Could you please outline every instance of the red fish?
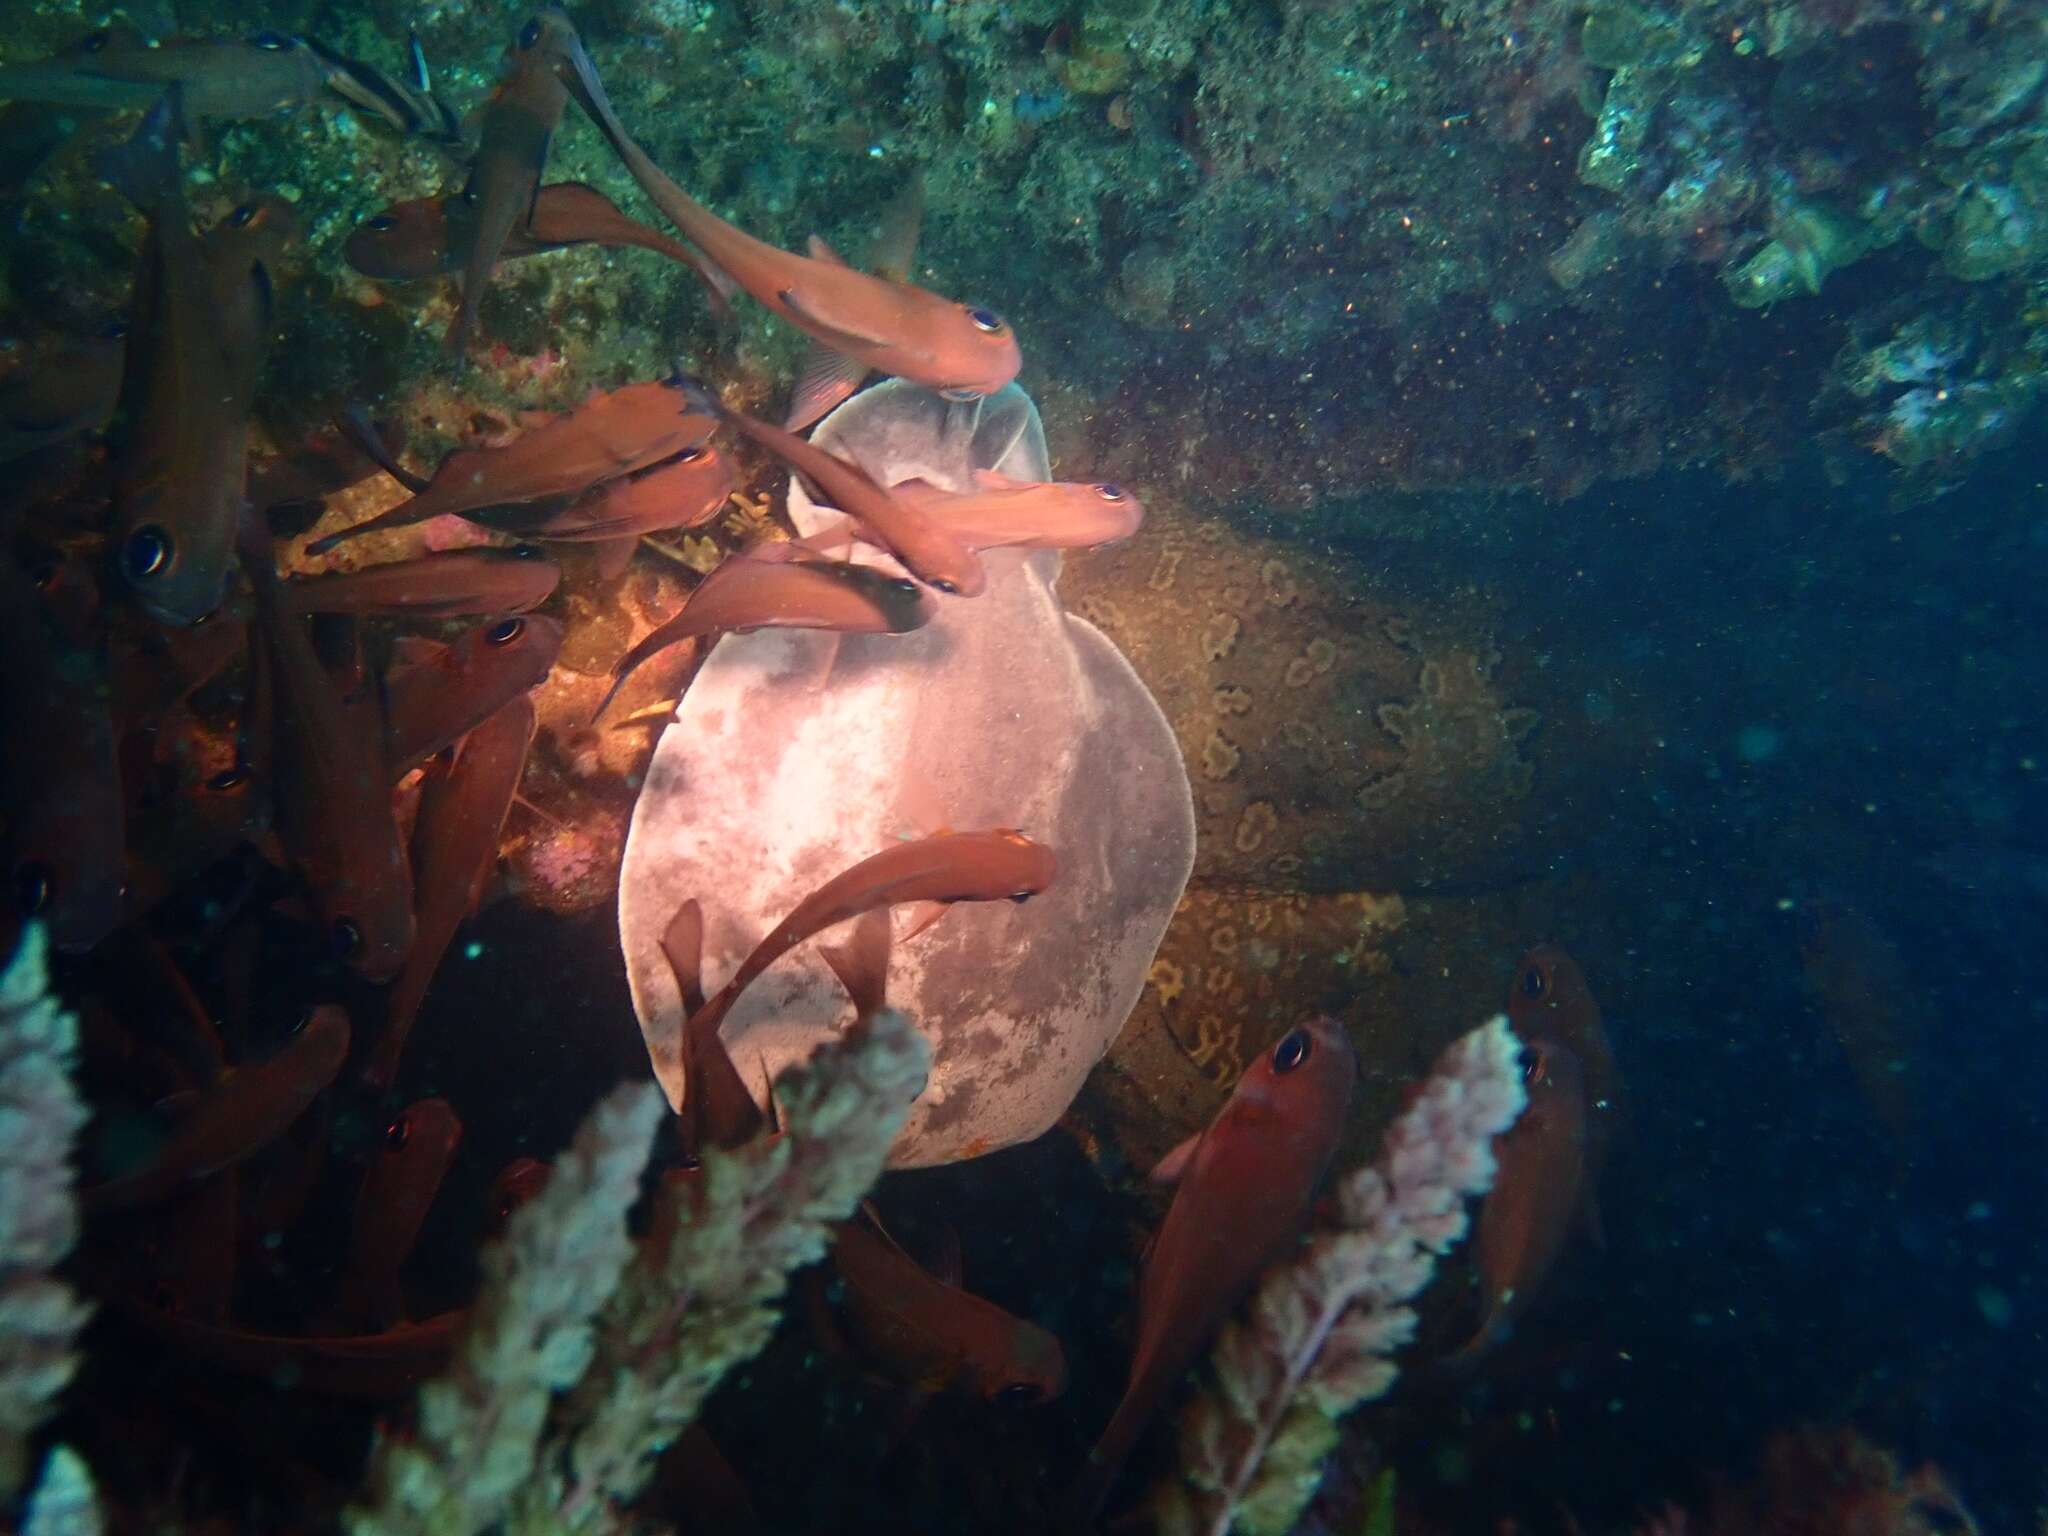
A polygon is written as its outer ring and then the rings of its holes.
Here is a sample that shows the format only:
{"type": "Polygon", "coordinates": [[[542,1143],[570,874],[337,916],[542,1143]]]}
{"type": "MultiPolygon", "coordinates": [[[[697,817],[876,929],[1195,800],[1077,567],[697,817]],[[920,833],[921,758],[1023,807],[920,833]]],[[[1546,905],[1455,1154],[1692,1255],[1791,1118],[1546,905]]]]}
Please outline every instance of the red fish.
{"type": "Polygon", "coordinates": [[[796,256],[753,238],[698,204],[660,171],[624,130],[611,107],[595,69],[572,28],[560,37],[564,77],[645,193],[714,266],[771,311],[823,344],[880,372],[904,377],[927,388],[967,399],[994,394],[1015,378],[1022,358],[1008,323],[988,308],[947,299],[908,282],[858,272],[817,241],[811,257],[796,256]]]}
{"type": "Polygon", "coordinates": [[[463,515],[480,509],[578,496],[595,484],[646,469],[704,444],[716,421],[695,408],[675,380],[638,383],[592,397],[574,411],[532,428],[504,447],[463,449],[448,454],[422,492],[392,510],[307,544],[307,554],[320,555],[361,534],[414,524],[445,514],[463,515]]]}
{"type": "Polygon", "coordinates": [[[114,324],[96,336],[54,340],[40,348],[0,385],[0,464],[106,424],[119,403],[128,327],[114,324]]]}
{"type": "Polygon", "coordinates": [[[397,780],[489,719],[516,696],[544,682],[562,646],[563,626],[547,616],[525,615],[479,625],[425,659],[392,670],[385,679],[384,757],[390,780],[397,780]]]}
{"type": "Polygon", "coordinates": [[[572,500],[524,503],[463,513],[465,519],[504,534],[547,541],[590,543],[638,539],[642,534],[701,526],[716,516],[729,502],[736,484],[730,458],[709,442],[654,467],[598,484],[572,500]]]}
{"type": "Polygon", "coordinates": [[[539,605],[553,594],[562,574],[556,563],[530,544],[510,547],[482,547],[436,552],[414,559],[291,579],[284,584],[285,600],[302,612],[428,618],[520,613],[539,605]]]}
{"type": "Polygon", "coordinates": [[[126,1302],[121,1307],[178,1352],[204,1367],[220,1367],[279,1386],[320,1396],[375,1400],[402,1396],[444,1370],[468,1313],[458,1309],[371,1335],[307,1336],[272,1334],[174,1316],[158,1309],[126,1302]]]}
{"type": "Polygon", "coordinates": [[[1139,1289],[1139,1327],[1130,1378],[1124,1397],[1091,1454],[1076,1497],[1076,1507],[1092,1518],[1143,1429],[1230,1312],[1246,1296],[1262,1271],[1285,1256],[1298,1239],[1318,1185],[1339,1143],[1356,1075],[1354,1053],[1340,1023],[1319,1017],[1294,1029],[1247,1069],[1212,1124],[1169,1154],[1153,1177],[1177,1181],[1178,1189],[1146,1259],[1139,1289]]]}
{"type": "Polygon", "coordinates": [[[1058,1398],[1066,1385],[1066,1364],[1059,1340],[1044,1329],[928,1271],[884,1233],[856,1220],[839,1225],[829,1260],[842,1285],[837,1321],[861,1356],[891,1377],[924,1393],[958,1393],[1003,1406],[1026,1406],[1058,1398]]]}
{"type": "MultiPolygon", "coordinates": [[[[395,204],[361,222],[344,247],[344,260],[361,275],[384,281],[414,280],[463,270],[475,244],[478,207],[470,198],[455,196],[417,199],[395,204]]],[[[692,248],[626,215],[599,191],[578,181],[539,186],[526,220],[506,234],[499,258],[517,259],[585,244],[646,249],[692,269],[703,280],[717,307],[726,308],[726,300],[707,276],[703,260],[692,248]]]]}
{"type": "Polygon", "coordinates": [[[346,1013],[335,1007],[314,1008],[296,1034],[269,1060],[232,1069],[199,1095],[153,1156],[142,1166],[82,1191],[81,1202],[89,1212],[115,1210],[162,1199],[186,1182],[231,1167],[267,1146],[287,1129],[336,1076],[347,1054],[350,1033],[346,1013]]]}
{"type": "Polygon", "coordinates": [[[241,204],[202,241],[192,230],[171,130],[170,99],[151,111],[131,141],[104,156],[101,169],[150,220],[122,403],[128,422],[119,448],[114,510],[118,568],[139,603],[160,622],[192,624],[217,609],[225,593],[246,486],[248,417],[272,332],[272,269],[293,225],[282,202],[241,204]]]}
{"type": "Polygon", "coordinates": [[[255,588],[261,637],[258,647],[269,696],[273,745],[266,776],[277,831],[287,854],[305,877],[339,956],[372,980],[385,980],[397,971],[413,938],[411,874],[391,810],[390,783],[374,700],[367,692],[344,695],[316,652],[305,621],[284,599],[268,539],[246,519],[244,563],[255,588]]]}
{"type": "Polygon", "coordinates": [[[460,304],[444,340],[448,353],[460,357],[475,327],[478,303],[510,234],[529,220],[552,141],[568,98],[555,66],[557,25],[568,25],[559,12],[549,11],[530,19],[520,33],[507,75],[481,110],[479,148],[462,198],[476,209],[463,274],[460,304]]]}
{"type": "MultiPolygon", "coordinates": [[[[93,634],[69,634],[56,608],[6,553],[0,551],[0,730],[7,744],[0,752],[0,847],[6,855],[6,907],[48,922],[53,943],[65,950],[88,950],[115,928],[121,916],[126,865],[123,798],[105,664],[93,634]]],[[[0,946],[12,938],[0,921],[0,946]]]]}
{"type": "Polygon", "coordinates": [[[1570,1048],[1582,1069],[1587,1109],[1588,1222],[1595,1237],[1599,1241],[1599,1220],[1593,1198],[1603,1171],[1614,1126],[1620,1119],[1624,1090],[1601,1010],[1578,963],[1564,950],[1554,945],[1539,945],[1522,956],[1505,1006],[1516,1033],[1525,1043],[1552,1038],[1570,1048]]]}
{"type": "Polygon", "coordinates": [[[921,628],[933,613],[917,584],[874,568],[821,560],[801,560],[771,552],[788,546],[767,546],[763,551],[729,557],[702,580],[677,613],[638,642],[614,665],[611,686],[592,717],[601,716],[636,669],[661,651],[690,637],[775,627],[827,630],[841,633],[898,634],[921,628]]]}
{"type": "Polygon", "coordinates": [[[462,1133],[461,1121],[447,1101],[431,1097],[408,1106],[390,1122],[378,1154],[365,1171],[356,1195],[347,1264],[337,1290],[335,1309],[345,1331],[372,1333],[396,1324],[404,1315],[399,1276],[453,1161],[462,1133]]]}
{"type": "Polygon", "coordinates": [[[403,1048],[432,979],[461,922],[474,911],[482,883],[495,861],[501,829],[511,806],[537,724],[532,700],[519,694],[464,737],[452,761],[430,772],[422,792],[412,843],[416,893],[416,938],[390,996],[384,1031],[363,1074],[374,1089],[387,1090],[395,1080],[403,1048]]]}
{"type": "Polygon", "coordinates": [[[703,383],[683,376],[680,385],[697,410],[721,417],[800,476],[818,500],[842,510],[863,527],[866,537],[888,549],[914,577],[944,593],[972,598],[986,589],[985,571],[971,550],[924,513],[875,482],[863,469],[799,437],[726,406],[703,383]]]}
{"type": "MultiPolygon", "coordinates": [[[[1133,535],[1141,525],[1145,511],[1135,497],[1114,482],[1023,482],[986,470],[977,470],[975,491],[954,494],[915,480],[890,487],[890,495],[920,512],[972,552],[1009,547],[1044,549],[1088,549],[1113,544],[1133,535]]],[[[822,552],[842,547],[861,534],[861,524],[850,518],[802,541],[805,546],[822,552]]]]}
{"type": "MultiPolygon", "coordinates": [[[[844,355],[814,340],[806,350],[783,426],[794,433],[803,431],[857,391],[870,372],[865,360],[844,355]]],[[[899,197],[882,212],[878,236],[868,253],[868,270],[895,283],[908,283],[925,207],[923,172],[920,168],[914,172],[899,197]]],[[[838,259],[821,241],[813,240],[813,254],[838,259]]]]}
{"type": "Polygon", "coordinates": [[[727,1012],[747,988],[785,954],[823,930],[879,907],[925,902],[1009,900],[1022,903],[1050,886],[1058,868],[1052,851],[1014,829],[947,832],[897,844],[852,866],[811,893],[751,951],[723,988],[688,1018],[677,1046],[657,1053],[656,1072],[677,1111],[684,1110],[683,1060],[701,1057],[727,1012]]]}
{"type": "MultiPolygon", "coordinates": [[[[688,1079],[692,1089],[684,1143],[693,1152],[708,1146],[732,1150],[753,1140],[767,1122],[715,1030],[687,1037],[688,1079]]],[[[694,898],[683,902],[662,936],[661,947],[677,985],[687,1016],[704,1008],[701,980],[703,923],[700,904],[694,898]]]]}
{"type": "Polygon", "coordinates": [[[1473,1338],[1453,1356],[1453,1364],[1468,1365],[1504,1341],[1561,1256],[1575,1221],[1585,1212],[1590,1194],[1587,1140],[1589,1108],[1587,1075],[1576,1052],[1554,1036],[1530,1038],[1524,1053],[1528,1105],[1509,1130],[1495,1139],[1496,1176],[1478,1215],[1473,1249],[1481,1286],[1481,1322],[1473,1338]]]}

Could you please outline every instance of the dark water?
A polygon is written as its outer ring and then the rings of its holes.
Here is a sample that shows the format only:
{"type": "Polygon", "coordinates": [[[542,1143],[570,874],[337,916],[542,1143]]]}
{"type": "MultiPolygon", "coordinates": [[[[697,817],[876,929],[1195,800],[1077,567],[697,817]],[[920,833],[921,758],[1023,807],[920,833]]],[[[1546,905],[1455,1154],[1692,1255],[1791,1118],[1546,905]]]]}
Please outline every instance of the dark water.
{"type": "MultiPolygon", "coordinates": [[[[1553,941],[1578,959],[1604,1012],[1626,1090],[1598,1198],[1602,1244],[1575,1230],[1508,1340],[1465,1375],[1438,1365],[1472,1330],[1470,1257],[1445,1261],[1393,1393],[1353,1415],[1305,1532],[1640,1531],[1668,1503],[1701,1532],[1916,1536],[1965,1528],[1902,1478],[1931,1462],[1985,1533],[2028,1533],[2048,1519],[2048,1053],[2040,958],[2048,952],[2048,427],[2020,409],[2001,446],[1901,467],[1822,386],[1834,358],[1900,295],[1961,291],[1909,245],[1875,254],[1812,296],[1745,318],[1696,270],[1631,275],[1544,341],[1507,295],[1385,299],[1370,343],[1304,326],[1301,346],[1230,355],[1331,299],[1304,283],[1254,316],[1237,295],[1206,359],[1130,320],[1142,263],[1111,273],[1012,231],[1028,387],[1046,408],[1057,475],[1129,482],[1152,509],[1136,551],[1211,529],[1387,609],[1443,616],[1477,604],[1522,696],[1541,701],[1532,786],[1492,856],[1448,877],[1407,881],[1366,868],[1340,889],[1399,890],[1407,916],[1372,970],[1316,979],[1261,1007],[1337,1013],[1360,1043],[1374,1107],[1348,1129],[1356,1155],[1454,1027],[1498,1009],[1523,948],[1553,941]],[[1429,346],[1486,356],[1407,377],[1390,314],[1430,315],[1429,346]],[[1857,1461],[1862,1481],[1806,1469],[1784,1449],[1799,1432],[1857,1461]],[[1121,318],[1091,335],[1075,287],[1121,285],[1121,318]],[[1362,1487],[1393,1469],[1396,1523],[1368,1523],[1362,1487]],[[1569,438],[1531,402],[1530,379],[1576,404],[1569,438]],[[1643,443],[1591,422],[1640,412],[1643,443]]],[[[565,644],[494,872],[436,976],[395,1090],[356,1080],[388,995],[338,958],[291,853],[265,834],[164,853],[260,703],[244,654],[103,762],[128,817],[131,885],[170,871],[164,899],[59,958],[57,987],[83,1016],[84,1185],[148,1167],[211,1072],[193,1069],[195,1018],[222,1040],[231,1077],[289,1049],[311,1004],[348,1008],[355,1054],[301,1116],[133,1212],[92,1211],[64,1275],[97,1304],[79,1375],[36,1444],[71,1443],[97,1472],[112,1530],[330,1530],[381,1434],[405,1432],[412,1380],[356,1402],[176,1341],[175,1319],[298,1339],[337,1333],[333,1292],[359,1238],[357,1190],[418,1100],[445,1098],[463,1131],[401,1277],[408,1318],[465,1306],[496,1219],[494,1179],[514,1157],[553,1158],[601,1092],[648,1072],[619,955],[615,869],[646,753],[583,723],[612,661],[697,579],[645,548],[616,570],[560,545],[565,644]],[[290,1221],[262,1227],[263,1189],[302,1179],[290,1221]]],[[[961,1253],[966,1287],[1060,1337],[1071,1379],[1058,1400],[1028,1408],[917,1390],[829,1347],[840,1293],[824,1268],[799,1278],[773,1343],[729,1374],[702,1416],[759,1522],[676,1457],[641,1510],[654,1530],[1044,1532],[1124,1385],[1145,1239],[1166,1208],[1142,1166],[1223,1102],[1198,1072],[1149,1101],[1131,1086],[1191,1045],[1145,1004],[1061,1124],[1025,1146],[882,1180],[877,1210],[912,1254],[961,1253]]],[[[309,248],[270,324],[275,354],[253,413],[259,458],[359,399],[407,424],[416,461],[661,368],[673,353],[754,400],[780,400],[798,351],[789,329],[719,332],[684,276],[612,271],[589,249],[504,271],[482,309],[488,347],[463,375],[435,359],[449,283],[375,289],[344,270],[338,246],[381,201],[444,184],[418,144],[378,137],[355,164],[307,118],[231,128],[218,165],[244,183],[290,177],[309,248]]],[[[121,582],[110,481],[136,431],[133,378],[118,413],[12,459],[0,488],[12,601],[63,643],[6,655],[9,838],[49,805],[29,789],[109,707],[104,658],[163,638],[121,582]],[[48,729],[46,674],[88,701],[48,729]],[[51,570],[84,572],[93,601],[70,602],[51,570]]],[[[19,381],[49,382],[49,335],[83,336],[128,305],[141,225],[43,116],[16,119],[3,153],[53,158],[0,237],[0,320],[19,381]]],[[[1029,133],[1065,133],[1087,25],[1081,13],[1028,24],[1061,82],[1017,87],[1029,133]]],[[[789,163],[721,148],[718,194],[778,225],[806,195],[789,163]]],[[[1144,153],[1196,154],[1191,104],[1138,94],[1097,112],[1144,153]]],[[[1001,286],[1003,263],[957,208],[934,215],[937,271],[1001,286]]],[[[1988,332],[1992,292],[2015,337],[2040,324],[2039,263],[1954,301],[1988,332]]],[[[683,22],[614,5],[585,21],[607,64],[683,22]]],[[[573,112],[555,163],[626,201],[629,186],[573,112]]],[[[373,620],[360,636],[373,680],[412,656],[399,632],[454,638],[461,625],[373,620]]],[[[1847,83],[1801,77],[1815,100],[1909,90],[1895,58],[1847,83]]],[[[829,128],[842,156],[880,158],[888,134],[852,114],[829,128]]],[[[278,23],[390,38],[399,22],[322,10],[278,23]]],[[[1155,1425],[1117,1503],[1173,1464],[1171,1434],[1155,1425]]],[[[1147,664],[1201,643],[1151,609],[1147,664]]],[[[489,78],[480,44],[448,65],[466,104],[489,78]]],[[[774,500],[784,472],[748,451],[738,486],[774,500]]],[[[1562,199],[1563,162],[1530,146],[1532,187],[1562,199]]],[[[747,11],[757,63],[792,17],[747,11]]],[[[709,564],[763,525],[708,523],[709,564]]],[[[1776,131],[1833,141],[1806,119],[1785,87],[1776,131]]],[[[615,94],[637,122],[659,107],[639,77],[615,94]]],[[[687,130],[664,118],[653,142],[675,170],[687,130]]],[[[928,89],[910,63],[881,72],[907,102],[928,89]]],[[[842,14],[832,58],[877,45],[842,14]]],[[[26,857],[10,873],[28,907],[45,898],[26,857]]],[[[124,117],[87,123],[88,149],[116,143],[124,117]]],[[[654,1168],[684,1160],[679,1130],[663,1126],[654,1168]]],[[[1158,244],[1107,220],[1125,258],[1158,244]]],[[[874,201],[858,164],[832,190],[874,201]]],[[[1355,755],[1370,730],[1321,721],[1355,755]]],[[[48,425],[10,394],[11,430],[48,425]]]]}

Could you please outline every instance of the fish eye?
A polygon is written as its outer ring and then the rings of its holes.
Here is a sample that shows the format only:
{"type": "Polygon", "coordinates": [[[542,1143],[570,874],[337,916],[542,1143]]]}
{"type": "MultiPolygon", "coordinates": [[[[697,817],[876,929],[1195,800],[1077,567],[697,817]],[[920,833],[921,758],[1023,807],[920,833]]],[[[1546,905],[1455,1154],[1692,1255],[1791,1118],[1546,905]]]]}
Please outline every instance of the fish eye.
{"type": "Polygon", "coordinates": [[[158,1280],[151,1290],[151,1304],[157,1311],[174,1317],[182,1314],[184,1310],[183,1298],[178,1288],[167,1281],[158,1280]]]}
{"type": "Polygon", "coordinates": [[[255,219],[259,210],[255,203],[245,203],[236,207],[229,216],[228,221],[231,226],[238,228],[245,227],[255,219]]]}
{"type": "Polygon", "coordinates": [[[524,631],[525,623],[523,618],[514,617],[503,620],[486,631],[484,638],[487,644],[496,647],[502,647],[515,641],[524,631]]]}
{"type": "Polygon", "coordinates": [[[129,334],[129,323],[125,318],[115,317],[104,323],[96,333],[97,337],[104,340],[124,340],[129,334]]]}
{"type": "Polygon", "coordinates": [[[522,51],[530,49],[538,42],[541,32],[541,21],[538,16],[528,22],[519,35],[518,46],[522,51]]]}
{"type": "Polygon", "coordinates": [[[539,546],[532,543],[521,543],[511,547],[510,554],[512,558],[524,561],[534,560],[544,558],[546,552],[539,546]]]}
{"type": "Polygon", "coordinates": [[[252,46],[268,51],[286,51],[293,47],[293,38],[274,30],[264,30],[247,39],[252,46]]]}
{"type": "Polygon", "coordinates": [[[967,316],[972,324],[979,330],[987,334],[1000,334],[1008,329],[1002,317],[988,308],[977,306],[971,306],[966,309],[967,316]]]}
{"type": "Polygon", "coordinates": [[[23,916],[34,916],[48,909],[55,892],[55,880],[53,872],[47,864],[31,860],[16,867],[15,875],[15,893],[18,906],[23,916]]]}
{"type": "Polygon", "coordinates": [[[80,46],[80,51],[89,54],[96,54],[104,51],[112,39],[113,33],[108,29],[102,29],[90,35],[80,46]]]}
{"type": "Polygon", "coordinates": [[[391,214],[381,213],[370,217],[363,221],[363,228],[375,232],[384,232],[396,227],[398,221],[391,214]]]}
{"type": "Polygon", "coordinates": [[[897,595],[906,597],[915,596],[918,591],[918,584],[910,579],[898,578],[889,580],[886,585],[889,590],[897,595]]]}
{"type": "Polygon", "coordinates": [[[998,1406],[1009,1408],[1028,1406],[1041,1402],[1044,1390],[1036,1383],[1025,1381],[1007,1383],[997,1391],[993,1400],[998,1406]]]}
{"type": "Polygon", "coordinates": [[[685,1152],[680,1157],[678,1166],[685,1172],[694,1172],[702,1169],[702,1158],[694,1152],[685,1152]]]}
{"type": "Polygon", "coordinates": [[[1025,888],[1011,893],[1009,898],[1013,903],[1021,905],[1027,902],[1037,893],[1033,889],[1025,888]]]}
{"type": "Polygon", "coordinates": [[[56,580],[62,568],[60,560],[52,558],[37,563],[28,574],[34,586],[40,590],[47,591],[56,580]]]}
{"type": "Polygon", "coordinates": [[[205,780],[205,788],[211,792],[223,793],[236,789],[248,781],[250,774],[246,766],[236,765],[220,771],[205,780]]]}
{"type": "Polygon", "coordinates": [[[336,920],[332,926],[331,935],[333,950],[336,958],[344,960],[352,958],[361,951],[363,939],[360,927],[351,919],[345,917],[336,920]]]}
{"type": "Polygon", "coordinates": [[[1123,501],[1126,497],[1126,493],[1118,486],[1112,483],[1101,483],[1096,486],[1097,494],[1106,502],[1115,503],[1123,501]]]}
{"type": "Polygon", "coordinates": [[[131,581],[139,581],[166,571],[172,560],[174,551],[173,541],[163,528],[153,524],[142,526],[133,532],[122,547],[121,560],[123,571],[131,581]]]}
{"type": "Polygon", "coordinates": [[[933,578],[930,584],[937,590],[948,595],[957,595],[960,589],[957,583],[945,578],[933,578]]]}
{"type": "Polygon", "coordinates": [[[1297,1069],[1310,1058],[1312,1051],[1312,1038],[1305,1029],[1296,1029],[1283,1038],[1274,1048],[1271,1057],[1272,1068],[1278,1073],[1287,1074],[1297,1069]]]}
{"type": "Polygon", "coordinates": [[[1540,966],[1531,966],[1523,974],[1520,981],[1520,988],[1524,996],[1532,1000],[1541,1001],[1549,991],[1548,979],[1540,966]]]}
{"type": "Polygon", "coordinates": [[[1518,1053],[1517,1061],[1524,1083],[1533,1086],[1543,1081],[1545,1075],[1544,1068],[1544,1059],[1541,1052],[1532,1047],[1525,1047],[1518,1053]]]}
{"type": "Polygon", "coordinates": [[[678,456],[678,463],[694,463],[704,458],[708,451],[702,446],[687,448],[678,456]]]}
{"type": "Polygon", "coordinates": [[[307,1008],[298,1015],[288,1033],[293,1036],[301,1035],[310,1025],[315,1015],[313,1009],[307,1008]]]}
{"type": "Polygon", "coordinates": [[[408,1115],[401,1115],[390,1122],[385,1131],[385,1143],[391,1150],[402,1150],[408,1143],[410,1136],[410,1121],[408,1115]]]}

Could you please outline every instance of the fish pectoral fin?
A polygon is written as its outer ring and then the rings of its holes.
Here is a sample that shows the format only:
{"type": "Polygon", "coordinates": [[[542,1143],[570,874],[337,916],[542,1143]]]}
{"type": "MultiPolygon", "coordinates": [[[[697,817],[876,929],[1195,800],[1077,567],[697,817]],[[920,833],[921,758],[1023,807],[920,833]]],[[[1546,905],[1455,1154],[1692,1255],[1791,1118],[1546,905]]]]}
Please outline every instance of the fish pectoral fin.
{"type": "Polygon", "coordinates": [[[1166,1153],[1148,1175],[1149,1182],[1160,1185],[1176,1185],[1184,1175],[1202,1138],[1202,1132],[1196,1131],[1166,1153]]]}
{"type": "Polygon", "coordinates": [[[866,362],[813,341],[807,349],[784,423],[786,430],[800,433],[856,393],[870,370],[866,362]]]}
{"type": "Polygon", "coordinates": [[[801,326],[823,344],[836,350],[858,353],[866,349],[891,345],[891,339],[875,331],[829,317],[810,303],[794,289],[779,290],[777,297],[791,312],[801,326]]]}
{"type": "Polygon", "coordinates": [[[808,237],[807,248],[810,256],[814,259],[843,267],[851,267],[851,264],[820,236],[814,233],[808,237]]]}

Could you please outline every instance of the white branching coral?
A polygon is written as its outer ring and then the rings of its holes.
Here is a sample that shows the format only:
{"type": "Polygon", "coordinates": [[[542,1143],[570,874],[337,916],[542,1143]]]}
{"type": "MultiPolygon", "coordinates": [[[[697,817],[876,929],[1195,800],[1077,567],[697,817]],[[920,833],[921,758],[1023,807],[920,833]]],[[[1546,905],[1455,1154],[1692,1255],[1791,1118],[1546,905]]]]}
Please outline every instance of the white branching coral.
{"type": "Polygon", "coordinates": [[[77,1041],[76,1021],[49,990],[46,935],[39,924],[30,924],[0,980],[0,1504],[17,1494],[27,1471],[29,1440],[76,1369],[75,1342],[91,1309],[51,1273],[70,1251],[79,1232],[71,1162],[75,1140],[88,1115],[69,1078],[77,1041]]]}
{"type": "Polygon", "coordinates": [[[1526,1103],[1516,1038],[1502,1016],[1460,1038],[1441,1056],[1420,1094],[1389,1131],[1378,1162],[1349,1176],[1340,1186],[1338,1222],[1313,1234],[1298,1256],[1265,1275],[1246,1318],[1225,1328],[1212,1358],[1216,1386],[1196,1396],[1181,1422],[1179,1473],[1160,1488],[1154,1504],[1163,1536],[1278,1536],[1292,1527],[1319,1485],[1322,1460],[1335,1443],[1338,1420],[1354,1406],[1385,1394],[1397,1375],[1390,1356],[1412,1338],[1416,1319],[1410,1303],[1432,1277],[1435,1261],[1467,1231],[1466,1201],[1490,1188],[1495,1171],[1491,1141],[1511,1125],[1526,1103]]]}

